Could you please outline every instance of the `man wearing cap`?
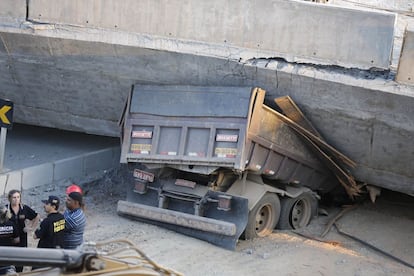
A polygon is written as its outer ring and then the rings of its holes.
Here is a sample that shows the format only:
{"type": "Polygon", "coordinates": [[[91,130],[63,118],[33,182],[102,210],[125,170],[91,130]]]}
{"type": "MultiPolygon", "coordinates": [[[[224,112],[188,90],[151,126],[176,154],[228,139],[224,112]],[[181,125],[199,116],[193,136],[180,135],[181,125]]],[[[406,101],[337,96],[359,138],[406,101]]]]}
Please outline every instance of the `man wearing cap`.
{"type": "Polygon", "coordinates": [[[66,222],[65,226],[64,243],[64,249],[75,249],[83,243],[83,235],[86,224],[86,218],[83,211],[83,195],[79,192],[70,192],[66,198],[66,206],[67,208],[63,214],[66,222]]]}
{"type": "Polygon", "coordinates": [[[34,238],[39,239],[38,248],[63,248],[64,244],[64,238],[65,220],[63,215],[58,212],[59,208],[60,201],[58,197],[52,195],[46,200],[41,200],[44,204],[44,209],[48,216],[41,222],[40,226],[34,233],[34,238]]]}

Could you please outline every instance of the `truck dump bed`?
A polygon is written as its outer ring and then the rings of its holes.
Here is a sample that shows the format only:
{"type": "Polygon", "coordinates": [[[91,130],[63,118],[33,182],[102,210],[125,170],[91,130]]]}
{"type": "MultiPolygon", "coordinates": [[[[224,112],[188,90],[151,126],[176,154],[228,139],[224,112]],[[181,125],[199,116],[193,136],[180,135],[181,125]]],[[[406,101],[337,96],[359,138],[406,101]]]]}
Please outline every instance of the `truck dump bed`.
{"type": "Polygon", "coordinates": [[[208,174],[220,167],[228,168],[241,172],[247,170],[253,173],[261,174],[266,178],[287,183],[302,183],[313,189],[328,190],[333,182],[328,180],[331,175],[288,125],[279,119],[275,111],[264,104],[265,91],[258,88],[242,87],[212,87],[136,85],[131,92],[123,120],[124,128],[121,158],[122,163],[137,162],[147,164],[156,164],[173,167],[187,171],[208,174]]]}
{"type": "Polygon", "coordinates": [[[121,162],[157,163],[175,165],[193,165],[215,167],[220,166],[243,170],[244,166],[242,161],[250,98],[250,89],[237,87],[221,88],[205,87],[201,90],[188,86],[135,86],[131,96],[125,120],[124,137],[121,162]]]}
{"type": "MultiPolygon", "coordinates": [[[[261,235],[274,230],[280,211],[279,196],[301,201],[306,219],[311,218],[313,195],[308,192],[326,193],[339,185],[331,171],[333,167],[339,181],[346,184],[347,174],[343,173],[333,160],[344,159],[317,136],[308,132],[306,123],[300,125],[264,104],[265,91],[259,88],[240,87],[161,86],[157,85],[135,85],[131,91],[120,123],[123,131],[122,140],[121,163],[129,163],[132,177],[126,200],[118,202],[118,213],[156,224],[233,250],[240,235],[248,228],[248,236],[261,235]]],[[[285,224],[291,218],[285,217],[285,224]]]]}

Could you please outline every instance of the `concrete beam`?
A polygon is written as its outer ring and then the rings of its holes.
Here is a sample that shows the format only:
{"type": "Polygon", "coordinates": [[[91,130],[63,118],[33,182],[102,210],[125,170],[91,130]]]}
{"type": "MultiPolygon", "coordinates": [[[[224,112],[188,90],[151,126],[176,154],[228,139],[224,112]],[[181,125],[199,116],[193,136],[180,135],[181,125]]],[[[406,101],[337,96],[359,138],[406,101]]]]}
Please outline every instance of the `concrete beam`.
{"type": "MultiPolygon", "coordinates": [[[[15,118],[21,122],[72,130],[107,135],[120,131],[116,125],[124,106],[124,101],[132,84],[177,84],[230,86],[245,85],[263,87],[267,92],[267,99],[272,102],[273,97],[290,95],[329,143],[355,160],[359,167],[354,172],[358,180],[389,189],[414,194],[414,169],[412,159],[414,152],[414,118],[409,111],[414,107],[414,86],[402,86],[391,80],[362,71],[308,66],[288,63],[278,60],[255,60],[250,63],[243,63],[222,58],[186,54],[96,41],[106,39],[107,30],[100,30],[95,33],[67,31],[70,27],[65,26],[63,31],[59,29],[36,31],[36,36],[28,30],[21,30],[17,33],[0,31],[0,96],[15,101],[15,118]],[[73,39],[74,35],[83,39],[73,39]]],[[[131,45],[137,36],[128,34],[131,45]]]]}
{"type": "MultiPolygon", "coordinates": [[[[175,50],[169,47],[178,44],[198,43],[202,55],[219,55],[226,58],[230,56],[235,60],[263,57],[282,57],[289,61],[336,65],[366,69],[373,68],[388,69],[390,65],[395,21],[395,15],[390,13],[351,9],[328,5],[318,5],[303,1],[269,0],[233,0],[227,1],[217,0],[205,1],[191,0],[187,1],[171,0],[138,1],[132,0],[119,1],[115,0],[93,0],[85,2],[84,0],[31,0],[29,10],[29,20],[45,23],[82,26],[89,28],[102,28],[144,34],[149,40],[161,37],[165,39],[161,46],[162,50],[175,50]]],[[[177,51],[185,52],[188,47],[182,46],[177,51]]]]}

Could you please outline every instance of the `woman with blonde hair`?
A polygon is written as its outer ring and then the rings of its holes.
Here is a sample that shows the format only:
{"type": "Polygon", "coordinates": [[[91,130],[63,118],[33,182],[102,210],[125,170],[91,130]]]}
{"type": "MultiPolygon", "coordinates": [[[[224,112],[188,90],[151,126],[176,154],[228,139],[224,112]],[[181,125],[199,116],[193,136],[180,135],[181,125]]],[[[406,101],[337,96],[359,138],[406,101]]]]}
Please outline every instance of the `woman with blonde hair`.
{"type": "MultiPolygon", "coordinates": [[[[11,214],[11,218],[10,220],[14,222],[17,227],[19,233],[20,241],[16,246],[23,247],[28,247],[28,242],[27,233],[29,229],[36,229],[38,225],[40,218],[39,214],[30,207],[26,205],[21,202],[21,192],[18,190],[12,189],[14,190],[9,191],[8,196],[9,204],[5,206],[9,209],[11,214]],[[27,221],[30,221],[29,227],[25,226],[27,221]]],[[[23,269],[23,267],[16,267],[17,272],[21,272],[23,269]]]]}

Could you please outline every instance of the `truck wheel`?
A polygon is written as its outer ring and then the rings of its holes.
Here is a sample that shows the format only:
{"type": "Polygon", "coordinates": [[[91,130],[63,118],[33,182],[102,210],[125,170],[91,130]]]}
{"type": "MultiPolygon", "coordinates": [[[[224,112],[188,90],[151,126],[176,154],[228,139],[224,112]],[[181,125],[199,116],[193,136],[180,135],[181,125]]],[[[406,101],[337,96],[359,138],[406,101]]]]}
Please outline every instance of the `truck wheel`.
{"type": "Polygon", "coordinates": [[[284,230],[298,229],[302,228],[308,225],[311,219],[316,211],[317,205],[317,201],[315,197],[310,192],[306,192],[295,198],[291,198],[287,197],[281,199],[281,212],[279,221],[277,225],[277,229],[286,229],[284,230]]]}
{"type": "Polygon", "coordinates": [[[260,200],[253,209],[249,212],[248,221],[244,234],[244,239],[252,239],[258,237],[263,237],[273,232],[273,228],[274,229],[278,221],[280,214],[280,202],[279,197],[275,194],[270,193],[266,193],[260,200]]]}

